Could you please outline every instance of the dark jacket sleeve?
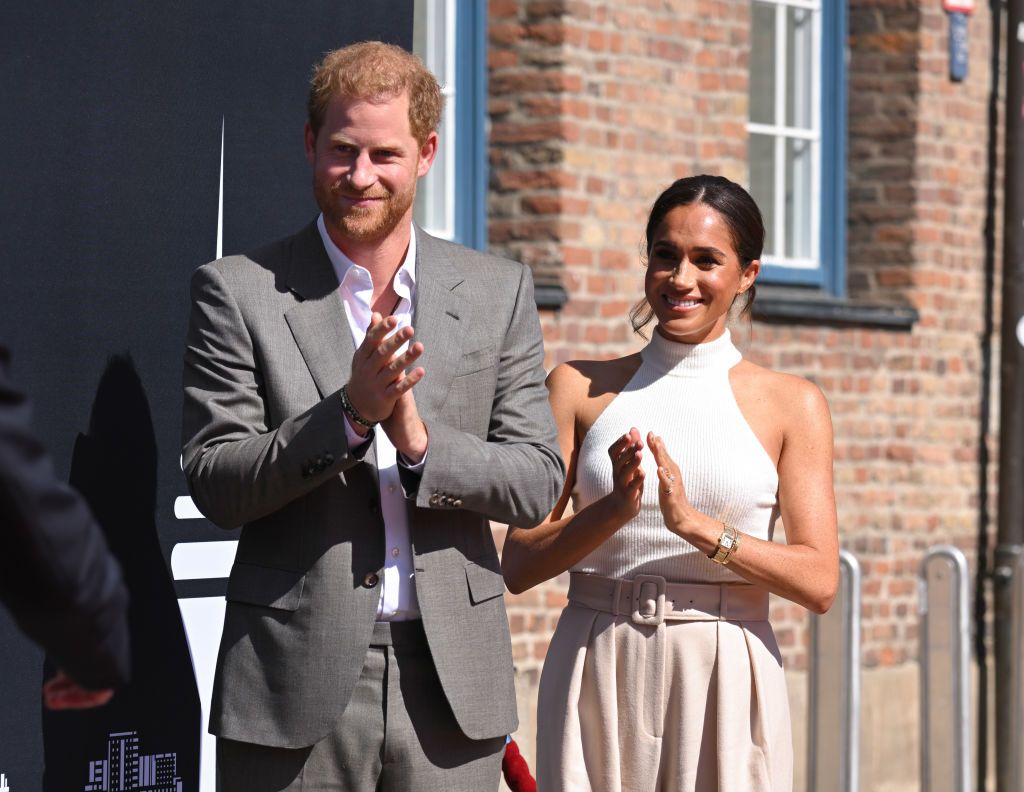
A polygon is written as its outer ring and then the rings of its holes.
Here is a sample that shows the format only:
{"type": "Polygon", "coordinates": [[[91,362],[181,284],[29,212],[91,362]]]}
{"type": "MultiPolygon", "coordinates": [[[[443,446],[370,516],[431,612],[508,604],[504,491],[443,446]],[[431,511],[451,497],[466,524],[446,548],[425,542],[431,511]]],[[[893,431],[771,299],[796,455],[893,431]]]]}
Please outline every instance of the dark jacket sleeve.
{"type": "Polygon", "coordinates": [[[96,690],[125,684],[129,676],[128,598],[119,567],[84,501],[75,491],[55,478],[50,460],[30,426],[30,408],[27,396],[10,381],[7,370],[8,351],[0,344],[0,599],[25,633],[44,648],[56,665],[82,686],[96,690]]]}

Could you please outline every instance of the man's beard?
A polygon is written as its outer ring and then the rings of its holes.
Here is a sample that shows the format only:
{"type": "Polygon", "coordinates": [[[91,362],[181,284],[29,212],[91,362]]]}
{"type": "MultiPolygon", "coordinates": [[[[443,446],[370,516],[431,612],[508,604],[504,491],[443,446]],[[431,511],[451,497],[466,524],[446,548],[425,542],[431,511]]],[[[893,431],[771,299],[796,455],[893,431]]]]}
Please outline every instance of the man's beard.
{"type": "Polygon", "coordinates": [[[353,193],[343,190],[341,183],[327,184],[314,180],[314,191],[317,202],[323,213],[327,225],[336,229],[349,239],[360,242],[376,242],[386,238],[404,218],[415,198],[415,182],[407,192],[389,194],[378,185],[377,190],[363,194],[353,193]],[[378,199],[369,207],[342,207],[342,196],[373,198],[378,199]]]}

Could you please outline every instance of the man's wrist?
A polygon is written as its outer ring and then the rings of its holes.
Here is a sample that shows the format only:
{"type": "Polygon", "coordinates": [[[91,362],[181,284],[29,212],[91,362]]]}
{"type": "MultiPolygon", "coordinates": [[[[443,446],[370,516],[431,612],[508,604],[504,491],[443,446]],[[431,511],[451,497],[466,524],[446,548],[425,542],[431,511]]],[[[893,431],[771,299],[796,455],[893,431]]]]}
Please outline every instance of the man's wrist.
{"type": "Polygon", "coordinates": [[[418,468],[424,463],[427,453],[426,446],[420,453],[408,452],[399,451],[399,458],[401,463],[407,467],[412,468],[418,468]]]}
{"type": "Polygon", "coordinates": [[[346,434],[350,434],[361,441],[370,437],[372,430],[369,429],[355,422],[346,414],[344,417],[346,428],[346,434]]]}
{"type": "Polygon", "coordinates": [[[363,437],[368,436],[369,432],[376,426],[377,422],[371,421],[365,418],[353,405],[349,397],[346,383],[339,392],[342,408],[350,424],[357,433],[363,437]]]}
{"type": "Polygon", "coordinates": [[[403,448],[398,450],[401,459],[407,466],[414,467],[422,464],[427,454],[429,445],[429,438],[424,426],[421,441],[410,443],[403,448]]]}

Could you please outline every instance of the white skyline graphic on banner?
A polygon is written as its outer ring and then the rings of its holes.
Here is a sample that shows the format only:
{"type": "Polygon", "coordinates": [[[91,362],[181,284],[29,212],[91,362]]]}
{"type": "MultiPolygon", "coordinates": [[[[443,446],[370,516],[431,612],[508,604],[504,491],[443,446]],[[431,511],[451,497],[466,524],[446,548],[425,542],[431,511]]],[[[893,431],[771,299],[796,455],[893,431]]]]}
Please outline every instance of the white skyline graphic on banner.
{"type": "Polygon", "coordinates": [[[110,733],[108,737],[106,758],[90,761],[87,781],[82,792],[183,792],[182,781],[177,774],[177,753],[139,755],[139,736],[137,731],[110,733]]]}

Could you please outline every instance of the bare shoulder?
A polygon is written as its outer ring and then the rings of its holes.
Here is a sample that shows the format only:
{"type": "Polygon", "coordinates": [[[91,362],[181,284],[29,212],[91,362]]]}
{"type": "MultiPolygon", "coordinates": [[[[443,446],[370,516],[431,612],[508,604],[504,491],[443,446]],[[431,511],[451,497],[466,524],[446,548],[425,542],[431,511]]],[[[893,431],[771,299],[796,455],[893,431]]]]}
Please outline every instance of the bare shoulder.
{"type": "Polygon", "coordinates": [[[599,391],[616,390],[626,383],[639,366],[639,354],[607,360],[573,360],[557,365],[548,376],[547,382],[550,389],[567,390],[577,392],[581,389],[599,391]]]}
{"type": "Polygon", "coordinates": [[[796,375],[780,372],[744,360],[732,370],[731,376],[737,397],[770,411],[784,432],[808,430],[818,427],[832,429],[827,400],[818,386],[809,380],[796,375]]]}
{"type": "Polygon", "coordinates": [[[641,362],[639,353],[609,360],[574,360],[556,366],[548,376],[547,381],[552,406],[556,413],[564,410],[573,412],[583,427],[588,427],[630,380],[641,362]]]}

